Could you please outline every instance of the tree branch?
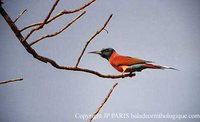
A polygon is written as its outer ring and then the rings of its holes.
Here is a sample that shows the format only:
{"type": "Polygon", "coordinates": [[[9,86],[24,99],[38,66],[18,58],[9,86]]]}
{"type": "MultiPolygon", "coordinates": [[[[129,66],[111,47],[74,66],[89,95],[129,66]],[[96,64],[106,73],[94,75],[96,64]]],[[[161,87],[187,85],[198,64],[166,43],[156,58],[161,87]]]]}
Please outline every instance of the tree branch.
{"type": "Polygon", "coordinates": [[[112,17],[112,14],[111,14],[107,21],[104,23],[103,27],[99,30],[89,39],[85,45],[85,46],[82,51],[80,56],[79,57],[75,66],[77,67],[86,49],[90,42],[100,33],[101,33],[102,29],[103,31],[104,29],[112,17]]]}
{"type": "MultiPolygon", "coordinates": [[[[96,71],[84,68],[76,67],[64,66],[57,64],[54,60],[47,57],[42,56],[37,53],[27,42],[26,40],[21,33],[15,24],[12,20],[8,15],[4,9],[3,9],[1,5],[0,6],[0,12],[3,17],[8,24],[12,31],[13,31],[20,42],[26,50],[29,53],[35,58],[40,61],[44,63],[48,63],[52,65],[54,67],[58,69],[67,70],[75,71],[79,71],[88,73],[96,75],[103,78],[111,78],[115,79],[118,78],[131,77],[136,75],[134,74],[127,74],[121,75],[123,74],[117,75],[108,75],[102,74],[96,71]]],[[[54,7],[56,4],[55,2],[54,7]]],[[[36,30],[39,28],[34,29],[36,30]]],[[[50,15],[49,13],[48,16],[50,15]]],[[[47,16],[46,18],[48,18],[47,16]]]]}
{"type": "Polygon", "coordinates": [[[63,27],[59,30],[51,34],[48,34],[36,40],[31,43],[30,42],[30,46],[31,46],[40,41],[46,38],[53,37],[59,34],[69,27],[71,25],[82,16],[87,12],[85,11],[83,12],[69,23],[65,26],[63,27]]]}
{"type": "Polygon", "coordinates": [[[20,81],[24,79],[22,78],[16,78],[18,79],[13,79],[4,81],[0,81],[0,84],[5,84],[13,82],[20,81]]]}
{"type": "MultiPolygon", "coordinates": [[[[82,10],[87,7],[91,4],[97,0],[92,0],[90,1],[84,5],[83,5],[80,7],[73,10],[63,10],[58,13],[50,18],[46,23],[47,24],[59,17],[65,14],[68,14],[75,13],[82,10]]],[[[43,23],[41,22],[37,23],[35,23],[27,26],[21,29],[20,32],[21,32],[29,28],[41,25],[43,23]]]]}
{"type": "Polygon", "coordinates": [[[119,83],[115,83],[112,87],[109,92],[100,105],[97,109],[93,114],[91,117],[91,118],[88,119],[88,122],[92,122],[93,118],[98,114],[101,109],[107,101],[112,93],[114,89],[118,84],[119,83]]]}

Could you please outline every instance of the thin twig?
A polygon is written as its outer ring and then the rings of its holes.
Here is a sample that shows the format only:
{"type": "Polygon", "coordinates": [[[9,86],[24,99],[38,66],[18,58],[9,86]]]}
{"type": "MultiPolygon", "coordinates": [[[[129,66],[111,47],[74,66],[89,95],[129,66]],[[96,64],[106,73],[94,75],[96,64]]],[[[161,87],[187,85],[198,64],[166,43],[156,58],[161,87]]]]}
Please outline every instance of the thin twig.
{"type": "Polygon", "coordinates": [[[104,23],[103,27],[99,30],[89,39],[85,45],[85,46],[82,51],[80,56],[79,57],[75,66],[77,67],[80,62],[81,59],[87,47],[92,40],[103,30],[104,30],[104,29],[112,17],[112,14],[111,14],[107,21],[104,23]]]}
{"type": "MultiPolygon", "coordinates": [[[[63,10],[58,13],[50,18],[48,20],[46,23],[47,24],[59,17],[65,14],[68,14],[75,13],[82,10],[87,7],[92,3],[96,1],[97,0],[93,0],[89,1],[89,2],[85,4],[80,7],[73,10],[63,10]]],[[[27,26],[21,29],[20,32],[21,32],[29,28],[41,25],[43,23],[41,22],[37,23],[35,23],[27,26]]]]}
{"type": "Polygon", "coordinates": [[[97,109],[93,114],[91,117],[91,118],[88,119],[88,122],[92,122],[93,118],[97,115],[103,106],[107,101],[112,93],[114,89],[118,84],[119,83],[115,83],[112,87],[109,92],[100,105],[97,109]]]}
{"type": "Polygon", "coordinates": [[[87,12],[85,11],[83,12],[75,18],[69,23],[63,27],[59,30],[53,33],[45,35],[46,36],[43,36],[40,38],[36,40],[31,43],[30,42],[30,46],[31,46],[40,41],[46,38],[53,37],[59,34],[69,27],[71,25],[82,16],[87,12]]]}
{"type": "Polygon", "coordinates": [[[60,0],[56,0],[54,4],[48,14],[44,20],[38,27],[31,30],[24,39],[23,41],[26,41],[34,31],[36,31],[42,28],[43,28],[43,27],[46,23],[50,17],[53,11],[57,5],[60,0]]]}
{"type": "Polygon", "coordinates": [[[107,34],[109,33],[107,29],[106,31],[105,27],[103,30],[105,30],[107,34]]]}
{"type": "Polygon", "coordinates": [[[27,9],[24,10],[24,11],[20,13],[18,17],[14,20],[14,22],[15,24],[17,20],[26,12],[27,12],[27,9]]]}
{"type": "Polygon", "coordinates": [[[18,79],[13,79],[4,81],[0,81],[0,84],[5,84],[13,82],[20,81],[24,79],[22,78],[16,78],[18,79]]]}

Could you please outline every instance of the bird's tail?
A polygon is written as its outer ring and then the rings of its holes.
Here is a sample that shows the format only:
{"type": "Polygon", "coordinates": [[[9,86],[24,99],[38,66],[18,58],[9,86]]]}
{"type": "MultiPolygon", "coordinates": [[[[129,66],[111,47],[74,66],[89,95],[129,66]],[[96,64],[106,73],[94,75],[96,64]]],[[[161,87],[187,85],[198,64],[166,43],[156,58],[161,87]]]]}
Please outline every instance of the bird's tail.
{"type": "Polygon", "coordinates": [[[164,69],[162,70],[167,69],[177,70],[180,71],[177,69],[172,67],[164,66],[157,65],[153,64],[147,64],[149,63],[142,65],[146,68],[155,69],[164,69]]]}

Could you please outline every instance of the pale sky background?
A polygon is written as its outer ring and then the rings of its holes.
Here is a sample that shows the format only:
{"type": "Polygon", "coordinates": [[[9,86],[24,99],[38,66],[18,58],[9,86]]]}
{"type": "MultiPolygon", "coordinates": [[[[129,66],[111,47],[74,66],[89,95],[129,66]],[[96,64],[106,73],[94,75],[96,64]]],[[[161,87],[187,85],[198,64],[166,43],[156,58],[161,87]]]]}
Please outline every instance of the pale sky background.
{"type": "MultiPolygon", "coordinates": [[[[125,0],[98,0],[86,9],[87,13],[60,35],[56,37],[47,39],[33,46],[40,54],[51,58],[55,60],[60,64],[69,65],[75,65],[77,59],[83,47],[92,34],[100,28],[112,13],[113,17],[106,28],[109,32],[109,35],[104,31],[94,39],[85,52],[99,50],[106,47],[112,47],[121,54],[142,58],[147,60],[151,60],[159,64],[173,66],[181,71],[165,70],[146,70],[140,73],[137,73],[136,77],[120,79],[104,79],[94,75],[82,72],[64,71],[56,69],[35,59],[24,49],[15,36],[2,17],[0,17],[0,80],[5,80],[20,77],[25,79],[19,82],[2,85],[0,85],[0,122],[81,122],[85,120],[75,118],[75,113],[86,114],[92,114],[96,109],[104,98],[113,84],[118,81],[119,83],[112,95],[101,110],[100,114],[108,113],[159,114],[200,114],[200,100],[199,96],[200,92],[200,24],[200,0],[125,0]]],[[[20,29],[26,25],[42,20],[46,16],[54,1],[50,0],[4,0],[3,6],[9,14],[12,19],[15,19],[21,11],[28,8],[28,12],[16,23],[20,29]]],[[[92,69],[105,74],[119,74],[107,61],[99,56],[85,53],[80,63],[80,67],[92,69]]],[[[63,26],[80,13],[63,16],[50,24],[40,31],[32,35],[28,42],[30,42],[47,33],[53,32],[63,26]]],[[[98,119],[93,121],[98,122],[130,122],[134,121],[141,122],[179,122],[181,120],[161,119],[128,119],[98,119]]],[[[87,0],[61,0],[53,14],[55,14],[63,9],[69,10],[78,7],[87,2],[87,0]]],[[[199,122],[200,119],[183,119],[181,122],[199,122]]]]}

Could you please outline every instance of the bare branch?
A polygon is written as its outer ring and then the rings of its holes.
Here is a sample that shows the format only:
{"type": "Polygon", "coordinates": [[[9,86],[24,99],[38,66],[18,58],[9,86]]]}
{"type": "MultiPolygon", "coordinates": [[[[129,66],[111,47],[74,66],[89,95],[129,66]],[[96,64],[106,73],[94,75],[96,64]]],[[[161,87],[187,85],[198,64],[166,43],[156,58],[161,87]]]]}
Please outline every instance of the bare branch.
{"type": "Polygon", "coordinates": [[[46,23],[50,17],[55,8],[60,0],[56,0],[56,1],[49,12],[47,16],[42,23],[38,28],[42,28],[46,23]]]}
{"type": "Polygon", "coordinates": [[[83,12],[75,18],[69,23],[65,26],[63,27],[59,30],[51,34],[48,34],[38,39],[31,43],[30,42],[30,46],[31,46],[40,41],[46,38],[53,37],[59,34],[69,27],[71,25],[82,16],[87,12],[85,11],[83,12]]]}
{"type": "Polygon", "coordinates": [[[112,17],[112,14],[111,14],[107,21],[104,23],[103,27],[94,34],[87,42],[81,53],[81,55],[80,55],[76,64],[76,68],[77,67],[86,49],[90,42],[103,30],[104,30],[104,29],[112,17]]]}
{"type": "Polygon", "coordinates": [[[31,30],[24,39],[23,41],[26,41],[34,31],[38,30],[42,28],[43,28],[43,27],[46,23],[47,21],[50,17],[53,11],[57,5],[60,0],[56,0],[56,1],[52,7],[48,14],[44,20],[40,25],[39,27],[38,25],[38,27],[31,30]]]}
{"type": "Polygon", "coordinates": [[[0,81],[0,84],[5,84],[13,82],[20,81],[24,79],[22,78],[16,78],[18,79],[13,79],[4,81],[0,81]]]}
{"type": "Polygon", "coordinates": [[[14,22],[15,24],[17,20],[26,12],[27,12],[27,9],[24,10],[24,11],[20,13],[18,17],[14,20],[14,22]]]}
{"type": "Polygon", "coordinates": [[[88,119],[88,122],[92,122],[93,118],[97,115],[103,106],[107,101],[112,93],[114,89],[118,84],[119,83],[115,83],[112,87],[109,92],[100,105],[97,109],[93,114],[91,117],[91,118],[88,119]]]}
{"type": "Polygon", "coordinates": [[[88,69],[78,67],[74,67],[64,66],[57,64],[56,61],[55,61],[51,59],[40,55],[28,44],[26,40],[21,33],[10,17],[8,15],[4,9],[3,9],[1,5],[0,8],[0,12],[3,17],[8,24],[9,26],[15,34],[18,39],[23,46],[29,54],[30,54],[35,58],[40,61],[44,63],[48,63],[52,65],[54,67],[58,69],[67,70],[75,71],[79,71],[88,73],[96,75],[103,78],[111,78],[115,79],[118,78],[131,77],[136,75],[134,74],[127,74],[121,75],[123,74],[117,75],[108,75],[102,74],[96,71],[88,69]]]}
{"type": "MultiPolygon", "coordinates": [[[[47,24],[59,17],[65,14],[68,14],[75,13],[82,10],[87,7],[92,3],[96,1],[97,0],[92,0],[90,1],[84,5],[83,5],[80,7],[73,10],[63,10],[58,13],[50,18],[46,23],[47,24]]],[[[21,29],[20,32],[21,32],[29,28],[41,25],[43,23],[41,22],[37,23],[35,23],[27,26],[21,29]]]]}

